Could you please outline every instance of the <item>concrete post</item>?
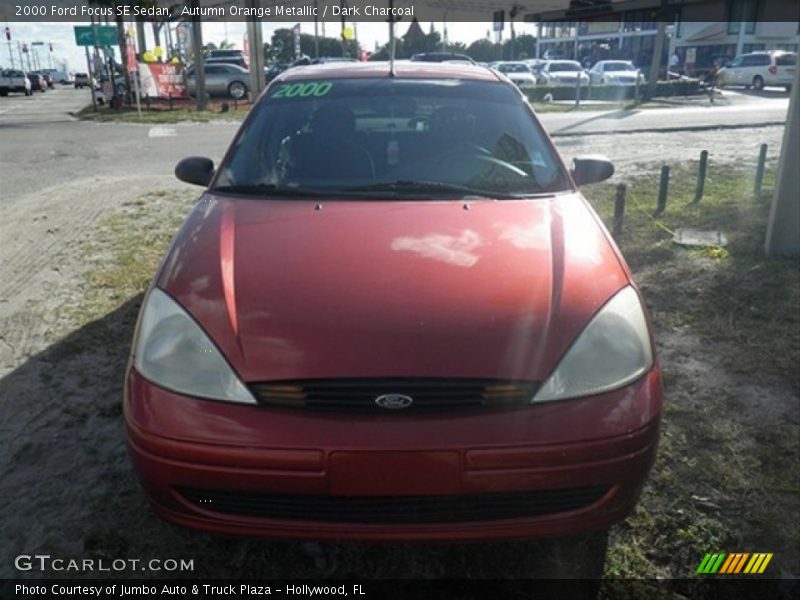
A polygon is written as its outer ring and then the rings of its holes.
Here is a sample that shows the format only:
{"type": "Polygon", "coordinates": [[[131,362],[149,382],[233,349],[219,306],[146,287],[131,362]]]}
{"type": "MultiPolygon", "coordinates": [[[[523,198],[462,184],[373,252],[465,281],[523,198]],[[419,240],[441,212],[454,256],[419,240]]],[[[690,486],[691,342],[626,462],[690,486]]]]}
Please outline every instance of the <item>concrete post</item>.
{"type": "Polygon", "coordinates": [[[191,32],[192,38],[192,46],[194,54],[195,83],[196,103],[198,110],[206,110],[208,95],[206,91],[205,68],[203,50],[202,25],[200,17],[197,14],[199,10],[199,0],[191,0],[191,6],[194,16],[191,17],[192,28],[191,32]]]}
{"type": "Polygon", "coordinates": [[[800,187],[800,171],[797,167],[800,162],[800,109],[800,101],[798,97],[800,86],[800,69],[796,69],[788,111],[787,122],[783,138],[776,180],[776,184],[767,231],[765,247],[767,256],[800,256],[800,197],[797,192],[800,187]]]}
{"type": "Polygon", "coordinates": [[[652,59],[648,84],[646,90],[646,99],[649,100],[653,98],[655,94],[658,78],[666,33],[666,24],[663,19],[658,22],[658,26],[654,46],[654,50],[652,59]]]}
{"type": "MultiPolygon", "coordinates": [[[[264,68],[263,36],[261,22],[259,19],[254,18],[247,21],[247,25],[248,37],[250,41],[249,47],[250,79],[250,99],[253,103],[266,86],[266,76],[264,68]]],[[[256,13],[261,4],[260,0],[250,0],[248,4],[256,13]]]]}

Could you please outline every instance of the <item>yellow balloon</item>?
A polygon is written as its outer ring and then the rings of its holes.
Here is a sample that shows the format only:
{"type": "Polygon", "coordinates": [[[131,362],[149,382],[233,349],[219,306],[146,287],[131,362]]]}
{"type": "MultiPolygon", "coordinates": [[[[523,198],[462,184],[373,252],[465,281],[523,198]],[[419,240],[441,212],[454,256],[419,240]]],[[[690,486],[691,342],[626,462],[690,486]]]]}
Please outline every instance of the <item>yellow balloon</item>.
{"type": "Polygon", "coordinates": [[[157,46],[153,49],[153,53],[155,57],[159,58],[163,56],[164,54],[164,50],[161,46],[157,46]]]}
{"type": "Polygon", "coordinates": [[[354,38],[354,31],[352,27],[348,26],[347,26],[342,30],[342,35],[345,40],[350,40],[354,38]]]}
{"type": "Polygon", "coordinates": [[[152,52],[148,51],[143,54],[143,58],[145,62],[149,63],[151,62],[155,62],[156,58],[152,52]]]}

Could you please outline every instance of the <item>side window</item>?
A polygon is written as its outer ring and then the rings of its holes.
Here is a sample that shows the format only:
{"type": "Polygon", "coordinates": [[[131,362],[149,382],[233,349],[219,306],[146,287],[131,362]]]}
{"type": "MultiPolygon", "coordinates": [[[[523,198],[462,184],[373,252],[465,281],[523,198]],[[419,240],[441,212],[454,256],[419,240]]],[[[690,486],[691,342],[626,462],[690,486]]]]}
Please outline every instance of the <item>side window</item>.
{"type": "Polygon", "coordinates": [[[787,54],[783,55],[778,55],[776,58],[776,66],[792,66],[796,65],[797,61],[797,55],[791,54],[787,54]]]}
{"type": "Polygon", "coordinates": [[[223,73],[223,68],[219,66],[208,66],[205,70],[206,74],[211,75],[215,75],[223,73]]]}

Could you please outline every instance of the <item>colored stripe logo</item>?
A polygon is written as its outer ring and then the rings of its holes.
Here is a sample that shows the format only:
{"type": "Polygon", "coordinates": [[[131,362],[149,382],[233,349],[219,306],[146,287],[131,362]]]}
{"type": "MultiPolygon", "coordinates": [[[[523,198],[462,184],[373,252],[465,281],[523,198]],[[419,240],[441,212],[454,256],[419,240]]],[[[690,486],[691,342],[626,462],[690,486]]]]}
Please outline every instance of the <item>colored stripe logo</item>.
{"type": "Polygon", "coordinates": [[[762,574],[773,557],[773,553],[730,553],[721,552],[717,553],[706,553],[704,558],[697,569],[696,573],[701,574],[762,574]]]}

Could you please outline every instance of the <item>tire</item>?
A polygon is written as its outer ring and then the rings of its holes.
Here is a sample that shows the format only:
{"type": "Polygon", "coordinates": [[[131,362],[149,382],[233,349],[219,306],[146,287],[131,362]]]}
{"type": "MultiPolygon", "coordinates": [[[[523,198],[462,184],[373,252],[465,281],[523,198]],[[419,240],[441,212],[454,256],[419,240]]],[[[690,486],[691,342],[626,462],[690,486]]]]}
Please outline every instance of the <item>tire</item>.
{"type": "Polygon", "coordinates": [[[753,78],[752,85],[754,90],[759,91],[763,90],[764,86],[764,81],[762,77],[758,75],[757,75],[753,78]]]}
{"type": "Polygon", "coordinates": [[[243,83],[239,81],[235,81],[228,85],[228,95],[232,98],[239,100],[243,99],[247,94],[247,86],[243,83]]]}

